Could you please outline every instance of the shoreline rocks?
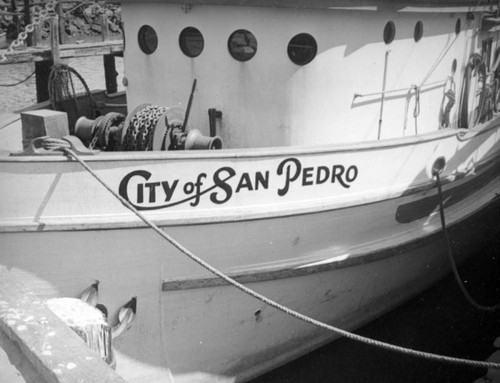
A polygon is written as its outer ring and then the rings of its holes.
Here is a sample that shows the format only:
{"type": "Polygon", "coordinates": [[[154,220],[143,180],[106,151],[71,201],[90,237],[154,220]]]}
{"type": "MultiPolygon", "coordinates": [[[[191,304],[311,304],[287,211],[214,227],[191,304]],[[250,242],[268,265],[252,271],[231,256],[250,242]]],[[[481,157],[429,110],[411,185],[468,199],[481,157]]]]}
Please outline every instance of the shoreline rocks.
{"type": "MultiPolygon", "coordinates": [[[[108,20],[109,33],[118,35],[121,34],[121,9],[120,5],[107,3],[101,0],[88,3],[82,1],[68,2],[62,3],[62,23],[67,37],[71,39],[79,39],[84,40],[101,34],[102,28],[102,19],[105,14],[108,20]]],[[[16,9],[12,9],[10,0],[0,0],[0,33],[6,32],[9,40],[15,39],[24,26],[23,14],[24,10],[24,1],[20,0],[16,0],[16,9]],[[15,13],[21,14],[17,17],[15,13]]],[[[48,37],[49,31],[49,24],[46,22],[42,24],[42,38],[48,37]]],[[[31,15],[36,14],[43,4],[38,2],[36,3],[41,5],[31,6],[31,15]]]]}

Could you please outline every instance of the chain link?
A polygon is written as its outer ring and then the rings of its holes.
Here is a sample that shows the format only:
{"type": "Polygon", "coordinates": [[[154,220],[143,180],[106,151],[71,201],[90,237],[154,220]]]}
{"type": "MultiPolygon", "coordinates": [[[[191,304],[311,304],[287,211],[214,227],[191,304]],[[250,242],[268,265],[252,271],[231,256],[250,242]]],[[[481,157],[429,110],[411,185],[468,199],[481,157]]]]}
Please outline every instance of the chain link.
{"type": "Polygon", "coordinates": [[[28,38],[28,34],[34,32],[34,26],[39,24],[50,14],[55,12],[56,5],[58,0],[49,0],[43,9],[39,11],[38,15],[34,16],[31,23],[26,26],[24,31],[20,32],[18,36],[10,45],[5,51],[0,54],[0,63],[4,63],[9,60],[7,56],[11,54],[15,49],[23,45],[25,40],[28,38]]]}
{"type": "Polygon", "coordinates": [[[154,105],[149,105],[136,113],[131,119],[128,127],[125,127],[127,130],[125,134],[123,142],[124,150],[133,151],[151,150],[153,133],[155,127],[162,115],[166,112],[167,108],[154,105]]]}

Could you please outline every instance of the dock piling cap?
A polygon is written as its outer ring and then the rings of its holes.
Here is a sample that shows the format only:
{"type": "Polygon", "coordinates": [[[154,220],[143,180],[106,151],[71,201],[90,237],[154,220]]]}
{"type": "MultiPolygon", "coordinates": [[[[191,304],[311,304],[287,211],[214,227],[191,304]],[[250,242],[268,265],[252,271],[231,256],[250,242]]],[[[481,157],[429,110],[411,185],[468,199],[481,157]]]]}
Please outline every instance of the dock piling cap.
{"type": "Polygon", "coordinates": [[[53,298],[45,302],[48,308],[57,316],[78,335],[80,336],[91,349],[98,353],[103,360],[110,365],[115,362],[112,348],[111,328],[106,321],[102,312],[98,309],[79,299],[73,298],[53,298]]]}
{"type": "Polygon", "coordinates": [[[73,298],[55,298],[45,301],[50,310],[60,318],[64,322],[71,327],[74,326],[82,327],[93,324],[107,325],[102,313],[102,312],[79,299],[73,298]]]}

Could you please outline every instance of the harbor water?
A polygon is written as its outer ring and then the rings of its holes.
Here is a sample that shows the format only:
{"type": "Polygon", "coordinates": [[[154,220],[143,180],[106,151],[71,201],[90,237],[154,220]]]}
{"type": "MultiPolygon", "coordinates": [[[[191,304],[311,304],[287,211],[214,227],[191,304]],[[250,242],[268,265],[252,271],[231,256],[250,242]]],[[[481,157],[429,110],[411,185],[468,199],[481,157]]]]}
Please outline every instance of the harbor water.
{"type": "MultiPolygon", "coordinates": [[[[494,313],[479,311],[474,308],[466,301],[452,274],[412,300],[356,331],[359,335],[416,350],[467,359],[486,360],[495,350],[493,343],[496,338],[500,336],[500,311],[494,313]]],[[[435,383],[472,383],[477,379],[485,375],[486,370],[454,365],[412,357],[383,350],[347,339],[339,339],[297,360],[254,380],[252,383],[288,383],[311,382],[357,383],[362,382],[392,383],[396,382],[435,383]]],[[[500,302],[500,233],[476,254],[459,267],[460,274],[472,296],[481,304],[492,305],[500,302]]]]}
{"type": "MultiPolygon", "coordinates": [[[[34,63],[21,63],[9,65],[0,65],[0,114],[2,114],[21,109],[36,102],[36,84],[34,75],[29,77],[34,72],[35,68],[34,63]],[[26,79],[27,80],[15,86],[5,86],[18,83],[26,79]]],[[[90,57],[71,59],[64,62],[74,68],[84,78],[90,90],[101,89],[105,89],[103,58],[99,57],[90,57]]],[[[116,65],[118,90],[124,90],[122,83],[123,77],[123,60],[117,56],[115,61],[116,65]]]]}
{"type": "MultiPolygon", "coordinates": [[[[466,302],[453,276],[449,276],[412,300],[357,331],[361,335],[412,349],[462,358],[485,360],[494,352],[493,342],[500,334],[500,312],[490,313],[477,311],[466,302]]],[[[458,366],[401,355],[345,339],[340,339],[312,353],[254,380],[253,383],[344,382],[471,382],[485,374],[486,370],[458,366]]],[[[486,243],[480,252],[460,266],[460,273],[472,295],[483,304],[492,304],[500,301],[500,234],[486,243]]],[[[35,80],[33,76],[17,86],[4,87],[26,79],[35,69],[32,63],[0,65],[0,114],[19,109],[36,102],[35,80]]],[[[86,81],[90,89],[105,89],[102,57],[72,59],[68,64],[75,68],[86,81]]],[[[123,66],[121,58],[117,58],[118,86],[122,90],[123,66]]]]}

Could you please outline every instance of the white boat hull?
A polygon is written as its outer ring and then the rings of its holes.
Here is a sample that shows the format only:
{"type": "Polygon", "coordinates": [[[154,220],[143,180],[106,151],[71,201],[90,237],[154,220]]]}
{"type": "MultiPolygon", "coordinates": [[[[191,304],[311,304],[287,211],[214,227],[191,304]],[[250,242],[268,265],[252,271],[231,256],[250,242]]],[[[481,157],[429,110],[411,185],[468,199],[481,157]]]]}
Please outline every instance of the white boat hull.
{"type": "MultiPolygon", "coordinates": [[[[39,162],[12,157],[3,162],[3,179],[12,179],[8,184],[27,187],[32,177],[40,177],[47,189],[37,189],[20,209],[19,219],[4,219],[0,235],[3,249],[1,262],[42,297],[76,296],[95,279],[101,281],[98,301],[108,308],[111,322],[116,321],[117,309],[135,295],[138,300],[137,318],[128,332],[116,341],[118,371],[129,381],[148,381],[172,379],[176,382],[240,381],[249,379],[305,353],[331,340],[337,336],[281,313],[225,284],[182,254],[139,221],[126,213],[121,205],[97,192],[101,186],[91,178],[86,179],[75,164],[53,158],[39,162]],[[90,201],[97,195],[96,205],[105,210],[100,217],[90,201]],[[60,214],[63,209],[81,210],[84,214],[60,214]],[[27,168],[26,163],[39,169],[34,173],[19,171],[27,168]],[[48,166],[59,170],[42,172],[48,166]],[[109,214],[120,207],[123,213],[109,214]],[[75,184],[74,172],[82,182],[75,184]],[[81,196],[88,204],[77,202],[81,196]]],[[[247,216],[239,214],[239,208],[218,211],[200,198],[200,212],[181,204],[179,210],[159,209],[159,213],[149,214],[170,236],[214,266],[281,304],[317,319],[345,329],[353,329],[384,313],[435,282],[450,270],[437,210],[438,199],[432,178],[427,183],[420,183],[395,197],[386,188],[387,198],[348,205],[348,195],[338,194],[341,207],[312,209],[306,202],[304,211],[297,208],[297,199],[283,215],[266,209],[247,216]]],[[[448,169],[443,176],[447,220],[452,231],[452,240],[460,242],[460,259],[481,245],[481,239],[498,230],[498,196],[500,189],[498,158],[494,154],[498,145],[498,128],[490,127],[463,146],[460,158],[476,157],[477,171],[449,178],[457,169],[448,169]],[[486,222],[486,226],[477,232],[464,227],[486,222]],[[482,217],[488,209],[493,218],[482,217]]],[[[89,164],[103,176],[119,180],[114,174],[129,174],[131,167],[149,168],[152,174],[161,164],[157,160],[122,163],[90,160],[89,164]]],[[[14,207],[7,202],[17,196],[6,193],[2,203],[5,218],[14,207]]],[[[126,195],[137,204],[131,192],[126,195]]],[[[246,166],[232,162],[234,168],[246,166]]],[[[421,145],[436,145],[431,141],[421,145]]]]}
{"type": "MultiPolygon", "coordinates": [[[[82,289],[95,278],[101,281],[99,300],[113,313],[132,296],[138,296],[138,315],[130,330],[114,344],[118,357],[117,371],[129,381],[162,381],[170,375],[178,382],[241,381],[258,375],[334,339],[336,335],[317,328],[278,311],[246,295],[232,286],[220,285],[219,280],[208,276],[197,281],[181,278],[175,282],[166,280],[164,276],[186,261],[147,229],[101,231],[81,231],[28,234],[16,233],[2,239],[18,252],[7,251],[2,257],[2,263],[41,296],[78,296],[82,289]]],[[[260,293],[292,309],[344,329],[354,329],[396,306],[435,282],[450,270],[443,237],[436,233],[429,237],[359,256],[357,260],[339,259],[270,271],[236,275],[237,280],[255,280],[246,284],[260,293]]],[[[490,222],[479,217],[452,228],[452,239],[460,245],[460,259],[483,244],[490,231],[500,230],[498,223],[499,202],[490,213],[490,222]],[[486,224],[474,231],[470,226],[486,224]]],[[[211,238],[215,243],[223,241],[222,251],[232,252],[235,245],[224,236],[211,238]]],[[[280,220],[281,232],[272,231],[278,239],[297,225],[286,225],[280,220]]],[[[251,229],[265,222],[257,222],[246,232],[256,240],[263,235],[251,229]]],[[[203,235],[204,229],[195,227],[187,232],[203,235]]],[[[194,274],[203,274],[198,266],[191,265],[194,274]]],[[[178,230],[167,230],[175,236],[178,230]]]]}
{"type": "MultiPolygon", "coordinates": [[[[133,297],[137,297],[137,312],[130,328],[115,340],[118,371],[129,382],[191,382],[246,381],[337,337],[255,300],[211,274],[149,228],[142,218],[126,209],[117,194],[184,247],[224,273],[281,304],[316,319],[346,329],[355,329],[413,296],[446,274],[450,268],[439,213],[441,201],[458,262],[478,248],[490,235],[499,231],[500,159],[500,121],[498,97],[498,19],[494,6],[466,1],[411,1],[387,6],[388,1],[287,0],[267,1],[196,0],[184,5],[175,0],[148,1],[122,0],[127,44],[124,54],[129,115],[120,123],[116,115],[73,124],[77,116],[46,111],[24,116],[23,127],[14,114],[0,120],[0,263],[43,298],[75,297],[99,279],[99,303],[107,308],[111,325],[117,321],[119,309],[133,297]],[[62,143],[77,152],[92,172],[62,151],[43,149],[41,134],[60,139],[70,132],[101,152],[93,152],[70,138],[62,143]],[[195,129],[220,136],[228,149],[189,151],[189,136],[195,129]],[[436,171],[440,172],[443,195],[437,194],[436,171]],[[185,113],[180,109],[192,86],[185,113]],[[99,177],[110,189],[106,191],[95,177],[99,177]],[[24,144],[27,151],[12,154],[24,144]]],[[[108,113],[104,94],[95,112],[108,113]]]]}

